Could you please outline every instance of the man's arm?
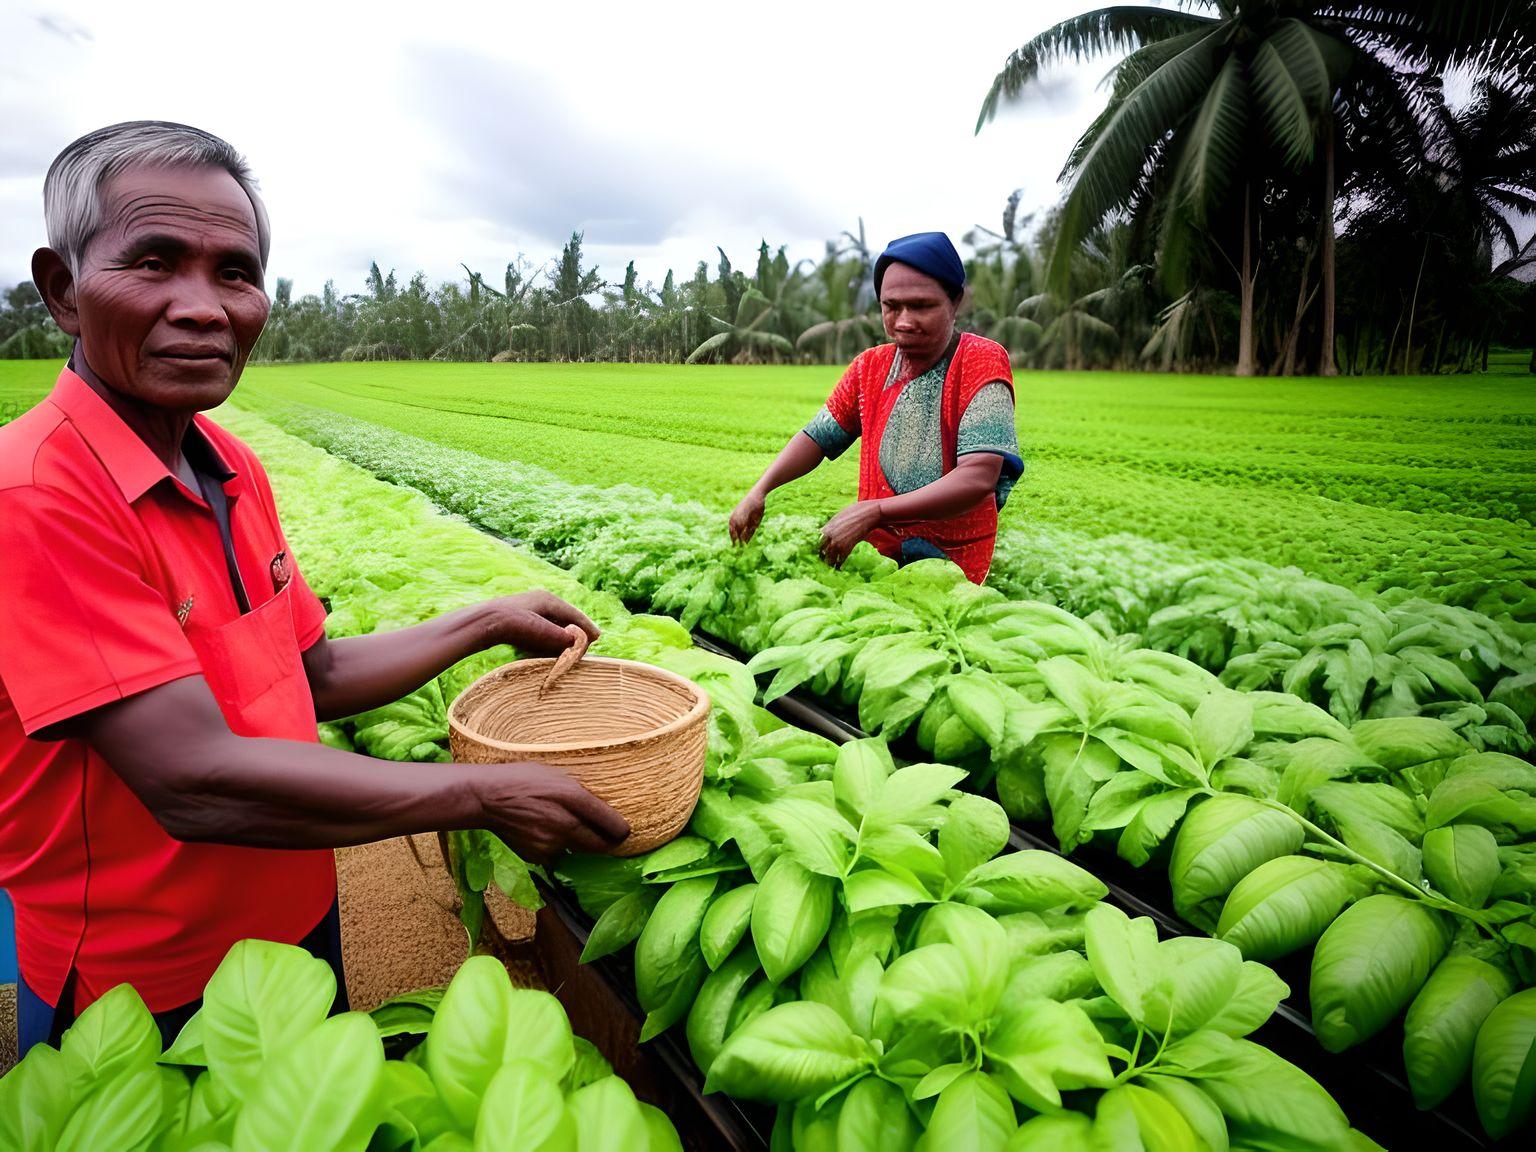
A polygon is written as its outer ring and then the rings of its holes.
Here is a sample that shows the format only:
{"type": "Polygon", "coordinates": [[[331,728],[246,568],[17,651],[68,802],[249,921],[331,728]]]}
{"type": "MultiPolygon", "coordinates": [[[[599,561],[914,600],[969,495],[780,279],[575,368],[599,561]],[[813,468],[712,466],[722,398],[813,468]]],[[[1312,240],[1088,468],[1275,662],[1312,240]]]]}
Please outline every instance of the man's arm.
{"type": "Polygon", "coordinates": [[[543,591],[489,601],[449,613],[409,628],[335,640],[321,638],[302,653],[318,719],[328,720],[368,711],[405,696],[462,659],[499,644],[511,644],[525,652],[556,655],[572,642],[565,625],[580,625],[594,641],[600,633],[592,621],[574,607],[543,591]]]}
{"type": "Polygon", "coordinates": [[[118,773],[171,836],[179,840],[286,849],[337,847],[419,832],[479,828],[492,829],[522,854],[541,859],[563,848],[592,852],[608,851],[630,831],[623,817],[562,771],[541,764],[412,764],[378,760],[301,741],[239,737],[230,731],[204,678],[190,675],[91,711],[47,733],[81,737],[118,773]]]}

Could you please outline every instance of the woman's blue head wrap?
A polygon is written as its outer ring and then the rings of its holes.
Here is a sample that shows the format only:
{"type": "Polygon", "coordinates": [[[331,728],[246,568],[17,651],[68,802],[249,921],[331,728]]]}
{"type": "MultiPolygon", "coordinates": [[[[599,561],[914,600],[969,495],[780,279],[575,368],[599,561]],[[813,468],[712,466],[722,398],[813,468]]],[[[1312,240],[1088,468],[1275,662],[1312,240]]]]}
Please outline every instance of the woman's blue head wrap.
{"type": "Polygon", "coordinates": [[[892,240],[874,264],[874,286],[878,297],[886,268],[893,262],[905,264],[939,281],[952,300],[960,298],[966,282],[963,261],[949,238],[943,232],[922,232],[892,240]]]}

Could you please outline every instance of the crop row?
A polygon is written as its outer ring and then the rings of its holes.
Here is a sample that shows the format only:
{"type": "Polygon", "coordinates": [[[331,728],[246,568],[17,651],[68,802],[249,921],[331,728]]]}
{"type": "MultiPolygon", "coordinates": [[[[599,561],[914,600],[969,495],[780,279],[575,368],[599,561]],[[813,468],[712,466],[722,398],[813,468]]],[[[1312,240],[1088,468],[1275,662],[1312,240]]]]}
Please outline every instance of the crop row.
{"type": "MultiPolygon", "coordinates": [[[[1346,587],[1405,588],[1417,595],[1501,614],[1530,599],[1536,537],[1528,522],[1532,476],[1530,419],[1510,389],[1462,384],[1334,390],[1294,381],[1256,394],[1226,380],[1166,381],[1150,401],[1128,377],[1021,377],[1020,425],[1028,466],[1003,536],[1018,542],[1003,558],[1036,547],[1035,528],[1173,546],[1190,560],[1240,557],[1293,566],[1346,587]],[[1389,407],[1372,408],[1378,390],[1389,407]]],[[[263,368],[252,373],[240,402],[260,406],[287,400],[315,404],[490,457],[543,462],[568,480],[605,484],[627,480],[724,510],[755,478],[795,425],[816,409],[831,382],[826,374],[793,369],[709,369],[680,373],[639,366],[327,366],[263,368]]],[[[852,458],[823,468],[775,497],[774,509],[826,515],[846,501],[853,488],[852,458]]]]}
{"type": "MultiPolygon", "coordinates": [[[[1531,746],[1527,727],[1536,708],[1536,628],[1422,600],[1362,597],[1337,586],[1261,565],[1233,563],[1168,569],[1161,586],[1141,601],[1124,588],[1114,611],[1083,611],[1068,589],[1032,581],[1019,591],[1053,593],[1118,642],[1149,646],[1187,657],[1237,688],[1285,690],[1324,707],[1340,720],[1432,714],[1467,732],[1478,747],[1524,754],[1531,746]]],[[[290,406],[280,414],[282,427],[389,480],[416,488],[444,507],[507,537],[520,539],[588,584],[698,622],[753,652],[767,646],[763,627],[790,609],[836,596],[891,571],[890,563],[862,548],[841,573],[830,570],[813,555],[815,524],[795,517],[774,517],[748,549],[732,548],[711,510],[635,488],[572,485],[537,467],[487,459],[318,409],[290,406]]]]}
{"type": "MultiPolygon", "coordinates": [[[[561,557],[582,577],[637,593],[649,581],[650,602],[719,631],[757,653],[751,668],[772,675],[768,698],[803,685],[856,711],[864,727],[893,739],[909,732],[936,759],[966,768],[974,785],[993,788],[1011,816],[1051,822],[1064,850],[1106,841],[1138,867],[1155,858],[1168,867],[1179,913],[1255,957],[1273,959],[1314,945],[1310,998],[1319,1037],[1337,1051],[1377,1034],[1409,1010],[1405,1052],[1414,1090],[1427,1106],[1451,1093],[1472,1070],[1475,1039],[1496,1003],[1529,1004],[1515,990],[1536,977],[1535,860],[1529,841],[1536,828],[1536,768],[1515,757],[1483,750],[1513,728],[1416,716],[1368,718],[1347,726],[1326,711],[1288,694],[1231,690],[1190,660],[1111,638],[1062,610],[973,587],[942,561],[892,571],[865,557],[863,570],[832,575],[841,588],[817,581],[807,569],[778,579],[785,541],[765,541],[740,569],[689,567],[703,549],[680,526],[657,521],[639,542],[625,535],[635,524],[614,508],[533,497],[495,469],[456,467],[440,453],[418,461],[438,485],[458,485],[459,507],[483,522],[499,500],[582,513],[583,555],[561,557]]],[[[389,436],[365,439],[375,469],[389,436]]]]}
{"type": "MultiPolygon", "coordinates": [[[[672,620],[627,616],[609,597],[586,596],[604,621],[603,651],[662,663],[697,679],[714,700],[705,788],[687,836],[638,858],[567,857],[558,870],[596,920],[585,959],[633,946],[638,998],[647,1013],[644,1038],[680,1026],[710,1089],[778,1105],[776,1146],[895,1150],[952,1146],[985,1150],[1094,1147],[1113,1139],[1132,1146],[1167,1133],[1187,1147],[1369,1148],[1325,1091],[1301,1071],[1245,1037],[1267,1019],[1286,992],[1283,981],[1227,943],[1187,938],[1159,942],[1153,926],[1101,903],[1106,889],[1086,871],[1048,852],[1004,852],[1010,829],[999,804],[956,789],[964,771],[930,763],[896,769],[880,740],[844,746],[786,726],[752,702],[757,687],[743,666],[690,648],[688,634],[672,620]]],[[[248,417],[232,422],[268,464],[294,548],[311,582],[331,597],[336,628],[400,621],[437,610],[440,600],[405,579],[421,569],[445,568],[430,587],[452,588],[457,565],[493,548],[511,563],[487,582],[499,590],[534,572],[513,550],[431,513],[421,497],[389,487],[248,417]]],[[[414,730],[373,750],[405,759],[436,759],[446,735],[444,723],[386,708],[414,730]]],[[[493,879],[523,896],[523,878],[497,874],[515,863],[495,838],[481,833],[493,879]]],[[[333,738],[374,739],[378,719],[367,717],[345,723],[333,738]]]]}

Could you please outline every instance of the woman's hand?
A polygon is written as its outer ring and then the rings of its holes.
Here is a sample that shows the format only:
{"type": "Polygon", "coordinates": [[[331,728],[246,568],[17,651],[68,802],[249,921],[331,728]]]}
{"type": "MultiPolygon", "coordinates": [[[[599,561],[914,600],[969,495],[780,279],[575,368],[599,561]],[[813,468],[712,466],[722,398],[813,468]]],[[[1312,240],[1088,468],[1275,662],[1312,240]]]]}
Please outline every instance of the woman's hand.
{"type": "Polygon", "coordinates": [[[542,590],[494,600],[488,606],[493,614],[496,643],[508,643],[524,652],[541,656],[554,656],[564,651],[572,642],[572,636],[565,630],[567,625],[578,625],[593,642],[601,635],[599,629],[586,615],[568,603],[548,592],[542,590]]]}
{"type": "Polygon", "coordinates": [[[733,544],[746,544],[752,539],[761,521],[765,506],[765,498],[754,488],[743,498],[730,515],[729,522],[729,533],[733,544]]]}
{"type": "Polygon", "coordinates": [[[822,532],[821,554],[828,564],[835,568],[840,567],[856,545],[867,537],[871,531],[880,526],[883,518],[879,500],[858,501],[843,509],[824,525],[822,532]]]}
{"type": "Polygon", "coordinates": [[[534,861],[545,861],[564,850],[607,854],[630,834],[629,824],[616,810],[587,790],[580,782],[559,768],[538,763],[526,762],[484,766],[477,790],[484,815],[484,827],[496,832],[520,855],[534,861]]]}

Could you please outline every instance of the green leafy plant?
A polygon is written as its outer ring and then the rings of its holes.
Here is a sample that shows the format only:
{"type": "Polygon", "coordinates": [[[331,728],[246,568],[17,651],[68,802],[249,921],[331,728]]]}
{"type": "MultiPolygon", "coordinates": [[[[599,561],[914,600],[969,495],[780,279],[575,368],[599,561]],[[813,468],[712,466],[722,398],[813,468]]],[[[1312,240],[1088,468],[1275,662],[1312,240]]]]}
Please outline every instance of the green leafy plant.
{"type": "Polygon", "coordinates": [[[560,1003],[546,992],[513,988],[502,964],[487,957],[471,957],[446,987],[392,1000],[370,1016],[352,1011],[328,1017],[336,988],[330,966],[293,946],[249,939],[235,944],[207,985],[202,1007],[163,1054],[155,1022],[131,986],[121,985],[87,1007],[56,1048],[38,1045],[0,1082],[0,1145],[23,1152],[112,1149],[116,1152],[190,1152],[195,1149],[409,1152],[419,1149],[585,1148],[622,1147],[667,1152],[681,1147],[669,1121],[637,1099],[588,1043],[573,1036],[560,1003]],[[386,1059],[383,1040],[409,1034],[422,1038],[403,1060],[386,1059]]]}

